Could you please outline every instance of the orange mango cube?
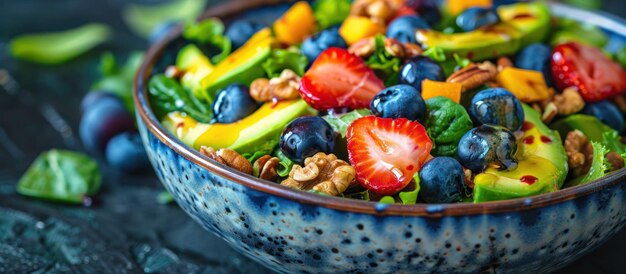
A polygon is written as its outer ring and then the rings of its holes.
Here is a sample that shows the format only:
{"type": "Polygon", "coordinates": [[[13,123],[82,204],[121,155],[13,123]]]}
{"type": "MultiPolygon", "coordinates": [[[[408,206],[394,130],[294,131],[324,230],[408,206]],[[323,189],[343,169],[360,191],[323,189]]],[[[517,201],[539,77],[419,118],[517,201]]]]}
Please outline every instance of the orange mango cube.
{"type": "Polygon", "coordinates": [[[425,100],[439,96],[442,96],[448,98],[456,103],[460,103],[461,95],[463,87],[461,83],[440,82],[427,79],[422,82],[422,96],[424,100],[425,100]]]}
{"type": "Polygon", "coordinates": [[[346,18],[339,30],[339,33],[349,46],[365,38],[376,36],[378,34],[385,34],[385,26],[382,25],[373,21],[369,17],[355,16],[350,16],[346,18]]]}
{"type": "Polygon", "coordinates": [[[545,81],[544,75],[539,71],[519,69],[519,68],[508,67],[497,74],[496,78],[498,84],[512,93],[521,101],[526,103],[537,102],[549,99],[553,96],[554,91],[548,87],[545,81]]]}
{"type": "Polygon", "coordinates": [[[277,39],[281,42],[290,45],[296,45],[301,43],[308,37],[314,33],[316,21],[313,10],[309,4],[305,1],[301,1],[296,3],[276,21],[273,23],[273,29],[277,39]]]}
{"type": "Polygon", "coordinates": [[[450,13],[454,16],[458,15],[469,8],[474,7],[483,7],[488,8],[492,6],[492,0],[447,0],[447,7],[450,13]]]}

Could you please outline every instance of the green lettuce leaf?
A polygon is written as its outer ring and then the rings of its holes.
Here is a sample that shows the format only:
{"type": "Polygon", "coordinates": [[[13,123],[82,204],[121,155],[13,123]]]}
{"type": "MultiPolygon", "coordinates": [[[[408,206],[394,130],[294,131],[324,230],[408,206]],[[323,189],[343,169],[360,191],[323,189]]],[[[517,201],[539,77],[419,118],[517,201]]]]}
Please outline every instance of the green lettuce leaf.
{"type": "Polygon", "coordinates": [[[122,13],[122,17],[131,30],[141,37],[148,38],[156,26],[164,22],[174,22],[192,20],[199,16],[203,12],[205,5],[206,7],[207,0],[176,0],[168,3],[156,5],[150,5],[128,4],[124,9],[122,13]]]}
{"type": "Polygon", "coordinates": [[[191,92],[181,87],[177,81],[162,74],[158,74],[151,77],[148,85],[148,89],[150,94],[150,103],[156,115],[160,118],[173,111],[181,111],[186,113],[198,121],[205,123],[211,122],[212,117],[210,107],[191,94],[191,92]]]}
{"type": "Polygon", "coordinates": [[[411,186],[412,185],[410,185],[402,191],[398,193],[399,198],[403,204],[407,205],[416,204],[420,189],[420,182],[419,173],[416,172],[413,177],[414,181],[414,188],[410,191],[411,186]]]}
{"type": "Polygon", "coordinates": [[[313,3],[314,14],[317,21],[319,25],[320,29],[325,29],[335,25],[341,24],[350,13],[351,4],[351,0],[318,0],[313,3]]]}
{"type": "Polygon", "coordinates": [[[451,58],[446,55],[444,50],[438,47],[432,47],[424,51],[422,55],[426,56],[430,58],[441,66],[444,72],[448,76],[455,72],[456,68],[465,68],[471,64],[471,60],[461,57],[457,54],[452,54],[451,58]]]}
{"type": "Polygon", "coordinates": [[[334,130],[340,134],[342,138],[345,138],[347,129],[348,126],[355,120],[362,117],[371,115],[371,111],[368,109],[359,109],[347,113],[342,115],[335,115],[331,114],[321,117],[329,123],[334,130]]]}
{"type": "Polygon", "coordinates": [[[272,78],[280,76],[281,72],[286,69],[290,69],[300,76],[304,74],[306,67],[308,63],[308,59],[302,54],[298,50],[290,49],[273,49],[271,56],[261,65],[269,78],[272,78]]]}
{"type": "Polygon", "coordinates": [[[105,53],[101,58],[100,70],[101,70],[102,77],[93,84],[91,89],[96,92],[111,92],[120,98],[131,113],[134,113],[134,107],[132,95],[134,76],[143,59],[143,52],[134,52],[129,55],[124,66],[119,67],[112,53],[105,53]]]}
{"type": "Polygon", "coordinates": [[[101,176],[96,161],[85,155],[80,153],[70,151],[58,150],[51,150],[40,154],[19,181],[17,187],[17,192],[26,196],[47,200],[78,204],[83,203],[85,198],[96,194],[100,188],[101,182],[101,176]]]}
{"type": "Polygon", "coordinates": [[[294,162],[289,159],[280,149],[275,149],[273,155],[279,159],[279,166],[277,172],[279,176],[279,177],[283,178],[289,176],[289,174],[294,164],[294,162]]]}
{"type": "Polygon", "coordinates": [[[376,47],[374,53],[366,60],[366,64],[372,69],[380,79],[383,79],[386,86],[392,86],[398,83],[398,78],[399,72],[403,64],[403,62],[400,58],[394,57],[386,51],[384,46],[385,36],[381,35],[375,36],[376,47]]]}
{"type": "Polygon", "coordinates": [[[17,58],[38,63],[51,65],[64,63],[79,56],[100,44],[108,40],[111,35],[111,30],[107,25],[95,23],[91,23],[80,27],[64,31],[32,34],[27,34],[16,37],[10,42],[10,53],[17,58]]]}
{"type": "Polygon", "coordinates": [[[183,37],[188,40],[198,42],[202,44],[212,45],[220,50],[220,53],[212,57],[211,58],[211,63],[216,64],[227,58],[232,50],[232,45],[230,40],[224,34],[225,27],[221,20],[217,18],[210,18],[202,21],[185,25],[183,32],[183,37]]]}

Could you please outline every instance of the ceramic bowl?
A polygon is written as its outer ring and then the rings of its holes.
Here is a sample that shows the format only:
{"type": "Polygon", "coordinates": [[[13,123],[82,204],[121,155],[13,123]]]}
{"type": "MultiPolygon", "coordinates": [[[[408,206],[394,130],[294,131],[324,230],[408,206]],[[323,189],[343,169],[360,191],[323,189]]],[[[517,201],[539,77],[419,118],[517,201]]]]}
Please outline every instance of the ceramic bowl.
{"type": "MultiPolygon", "coordinates": [[[[477,204],[413,205],[388,205],[318,195],[294,190],[244,174],[219,164],[186,146],[163,128],[151,110],[147,99],[146,82],[153,70],[162,71],[164,65],[173,63],[171,54],[167,54],[166,48],[175,46],[180,30],[172,32],[163,42],[151,48],[136,78],[134,97],[138,122],[143,141],[156,174],[183,210],[210,232],[222,238],[235,249],[274,271],[286,273],[416,273],[425,272],[464,273],[488,272],[507,273],[543,273],[559,269],[597,247],[620,230],[626,222],[626,169],[621,170],[593,183],[548,194],[513,200],[477,204]]],[[[608,31],[611,35],[626,37],[626,24],[621,19],[602,14],[588,12],[561,5],[551,5],[554,14],[575,19],[583,19],[608,31]]],[[[237,15],[266,4],[276,4],[282,1],[233,1],[207,10],[203,17],[220,17],[227,21],[237,15]]],[[[273,5],[269,11],[278,9],[273,5]]]]}

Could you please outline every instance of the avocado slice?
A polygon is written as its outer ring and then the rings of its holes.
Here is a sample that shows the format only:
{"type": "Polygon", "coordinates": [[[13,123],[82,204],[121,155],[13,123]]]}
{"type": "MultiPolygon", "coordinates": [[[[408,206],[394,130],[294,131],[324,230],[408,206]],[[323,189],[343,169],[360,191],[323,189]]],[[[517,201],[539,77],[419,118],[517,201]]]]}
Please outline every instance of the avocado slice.
{"type": "Polygon", "coordinates": [[[180,50],[177,57],[176,67],[186,72],[180,80],[182,86],[192,91],[194,96],[202,98],[203,89],[200,81],[213,71],[214,67],[207,56],[206,57],[197,46],[193,44],[189,44],[180,50]]]}
{"type": "Polygon", "coordinates": [[[200,82],[203,89],[201,98],[211,102],[219,90],[231,84],[236,83],[246,85],[250,85],[252,81],[258,78],[265,77],[265,72],[261,67],[262,63],[271,56],[272,48],[276,41],[269,28],[265,28],[255,34],[242,46],[217,65],[212,72],[205,76],[200,82]]]}
{"type": "Polygon", "coordinates": [[[525,117],[525,122],[522,128],[524,134],[518,141],[518,150],[516,154],[518,161],[518,167],[510,171],[505,171],[489,168],[484,172],[477,175],[474,180],[474,203],[525,197],[557,191],[561,188],[568,174],[567,156],[558,132],[551,130],[543,123],[539,114],[527,105],[523,105],[525,117]]]}
{"type": "Polygon", "coordinates": [[[437,47],[443,49],[446,54],[450,56],[454,54],[476,61],[489,59],[504,55],[510,55],[515,53],[522,48],[533,43],[543,41],[548,34],[550,26],[550,15],[549,10],[546,4],[541,2],[535,2],[531,3],[521,3],[510,5],[501,6],[496,10],[501,19],[500,23],[491,26],[487,26],[470,32],[449,34],[432,30],[421,29],[416,34],[417,41],[428,48],[437,47]]]}
{"type": "Polygon", "coordinates": [[[162,123],[167,130],[188,145],[198,150],[201,146],[209,146],[217,149],[222,148],[230,148],[242,154],[247,153],[253,154],[258,151],[265,151],[269,154],[278,143],[279,137],[285,126],[295,118],[315,113],[303,100],[294,100],[275,103],[266,103],[255,112],[242,120],[229,124],[211,124],[201,123],[181,112],[173,112],[164,117],[162,123]]]}

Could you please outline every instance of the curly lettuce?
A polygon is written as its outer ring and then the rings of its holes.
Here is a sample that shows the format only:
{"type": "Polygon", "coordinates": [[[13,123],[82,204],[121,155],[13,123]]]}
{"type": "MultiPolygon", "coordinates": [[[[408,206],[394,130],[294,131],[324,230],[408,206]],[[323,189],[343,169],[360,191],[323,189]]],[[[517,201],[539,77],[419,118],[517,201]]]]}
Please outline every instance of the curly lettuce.
{"type": "Polygon", "coordinates": [[[306,67],[308,63],[308,59],[296,49],[274,49],[271,55],[262,65],[268,77],[272,78],[280,76],[281,72],[286,69],[290,69],[300,76],[304,74],[306,67]]]}

